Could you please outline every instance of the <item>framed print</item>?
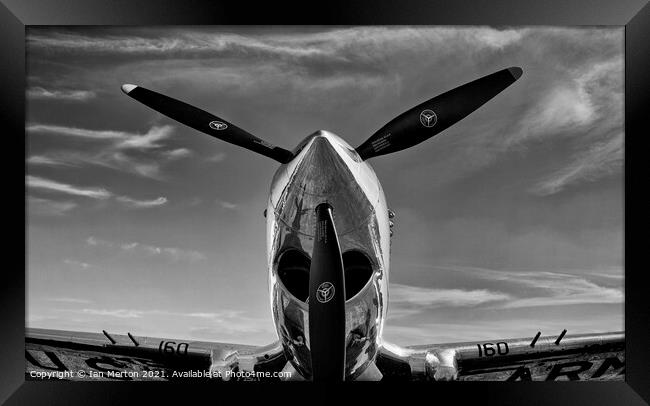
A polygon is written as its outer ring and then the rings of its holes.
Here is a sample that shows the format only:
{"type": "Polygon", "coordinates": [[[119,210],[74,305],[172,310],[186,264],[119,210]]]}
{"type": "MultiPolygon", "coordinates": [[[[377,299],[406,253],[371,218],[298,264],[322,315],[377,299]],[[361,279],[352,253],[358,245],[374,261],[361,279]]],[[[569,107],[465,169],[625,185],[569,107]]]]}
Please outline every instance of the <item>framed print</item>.
{"type": "Polygon", "coordinates": [[[315,14],[307,9],[267,4],[252,11],[221,2],[24,2],[5,1],[2,9],[5,134],[14,143],[24,134],[24,275],[8,272],[3,299],[5,333],[1,352],[6,370],[2,398],[9,404],[114,402],[155,386],[158,396],[211,396],[211,392],[242,394],[251,384],[264,389],[264,397],[295,390],[298,397],[312,382],[343,383],[352,391],[365,385],[394,386],[415,393],[500,404],[530,403],[641,404],[648,401],[648,313],[640,268],[629,264],[631,166],[646,98],[648,8],[643,1],[612,4],[602,1],[557,3],[483,2],[332,5],[315,14]]]}

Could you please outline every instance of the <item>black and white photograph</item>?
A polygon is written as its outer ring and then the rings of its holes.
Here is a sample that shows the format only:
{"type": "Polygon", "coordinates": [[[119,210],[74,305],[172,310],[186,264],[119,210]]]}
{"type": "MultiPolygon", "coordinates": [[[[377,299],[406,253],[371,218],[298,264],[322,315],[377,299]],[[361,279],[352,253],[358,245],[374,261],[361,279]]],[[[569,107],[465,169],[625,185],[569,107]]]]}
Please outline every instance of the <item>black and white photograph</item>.
{"type": "Polygon", "coordinates": [[[368,25],[348,26],[28,26],[25,32],[25,205],[25,379],[73,381],[315,381],[625,381],[624,259],[625,151],[625,28],[613,26],[368,25]]]}

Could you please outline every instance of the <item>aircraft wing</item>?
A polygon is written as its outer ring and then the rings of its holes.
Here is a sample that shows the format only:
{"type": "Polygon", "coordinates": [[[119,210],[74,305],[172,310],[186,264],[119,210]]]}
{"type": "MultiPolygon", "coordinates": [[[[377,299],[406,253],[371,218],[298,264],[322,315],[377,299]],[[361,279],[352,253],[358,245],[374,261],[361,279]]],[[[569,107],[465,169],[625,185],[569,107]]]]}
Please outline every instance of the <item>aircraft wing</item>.
{"type": "MultiPolygon", "coordinates": [[[[174,380],[222,378],[217,380],[276,380],[275,372],[282,371],[287,363],[279,342],[262,347],[211,342],[188,341],[124,335],[37,329],[26,329],[26,380],[58,379],[69,380],[174,380]]],[[[525,338],[415,346],[403,348],[387,343],[383,344],[376,360],[376,365],[385,380],[474,380],[495,381],[562,380],[624,380],[625,367],[624,332],[598,334],[543,336],[525,338]]]]}
{"type": "Polygon", "coordinates": [[[611,380],[625,380],[624,332],[575,335],[565,335],[566,330],[559,335],[542,337],[539,332],[535,337],[435,345],[425,345],[402,348],[386,343],[378,356],[376,364],[385,379],[441,380],[522,381],[611,380]]]}
{"type": "Polygon", "coordinates": [[[27,329],[25,341],[26,371],[26,380],[59,379],[70,380],[172,380],[221,378],[220,380],[259,380],[259,376],[273,378],[273,372],[282,370],[286,361],[279,343],[261,347],[220,343],[141,337],[104,333],[71,332],[59,330],[27,329]],[[258,372],[262,375],[236,374],[241,371],[258,372]]]}

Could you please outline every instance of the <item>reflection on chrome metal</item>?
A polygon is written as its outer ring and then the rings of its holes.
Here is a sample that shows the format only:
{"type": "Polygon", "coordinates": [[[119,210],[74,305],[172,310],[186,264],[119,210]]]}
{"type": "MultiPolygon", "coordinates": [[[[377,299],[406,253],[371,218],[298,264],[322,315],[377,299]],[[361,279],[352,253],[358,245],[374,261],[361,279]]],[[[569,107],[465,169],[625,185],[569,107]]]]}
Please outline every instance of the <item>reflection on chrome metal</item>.
{"type": "Polygon", "coordinates": [[[443,349],[441,350],[436,350],[427,352],[425,357],[426,375],[436,381],[445,381],[456,380],[458,376],[458,371],[456,359],[456,352],[452,349],[443,349]]]}
{"type": "Polygon", "coordinates": [[[497,363],[502,365],[515,362],[522,363],[528,360],[534,360],[541,353],[545,354],[547,358],[565,354],[588,353],[590,348],[607,349],[615,352],[624,340],[624,333],[606,333],[602,334],[586,334],[563,337],[560,344],[556,345],[557,337],[553,336],[540,337],[536,335],[535,345],[531,347],[531,337],[515,339],[510,339],[495,343],[483,343],[479,342],[463,343],[452,343],[430,348],[419,346],[415,348],[403,348],[383,341],[380,349],[381,357],[392,362],[399,362],[408,365],[412,379],[453,380],[458,379],[458,374],[463,368],[478,369],[497,363]],[[479,349],[486,345],[496,349],[492,356],[484,356],[484,350],[479,349]],[[501,352],[497,352],[500,347],[501,352]]]}
{"type": "Polygon", "coordinates": [[[211,350],[211,361],[210,372],[225,381],[229,380],[232,375],[228,372],[241,371],[255,371],[256,368],[263,367],[269,363],[277,362],[280,358],[284,359],[284,350],[282,344],[278,341],[269,345],[257,348],[255,352],[248,354],[241,354],[237,351],[232,351],[221,348],[211,350]]]}
{"type": "Polygon", "coordinates": [[[411,377],[416,380],[433,380],[440,381],[457,380],[459,371],[457,361],[457,354],[455,350],[450,348],[430,349],[417,349],[403,348],[390,343],[384,342],[380,350],[383,357],[405,363],[409,366],[411,377]]]}
{"type": "Polygon", "coordinates": [[[298,145],[296,157],[289,163],[280,167],[273,178],[267,213],[267,246],[271,303],[275,326],[287,359],[295,370],[307,379],[311,379],[311,358],[309,346],[308,302],[299,284],[308,282],[308,262],[311,258],[315,225],[314,208],[325,201],[333,207],[333,216],[342,252],[359,251],[369,259],[372,272],[368,272],[369,279],[359,292],[346,300],[346,379],[357,379],[373,362],[377,353],[385,316],[388,278],[388,256],[390,247],[388,211],[383,192],[374,172],[368,164],[359,159],[356,151],[334,134],[320,131],[311,135],[298,145]],[[292,254],[293,259],[282,272],[290,286],[285,285],[277,270],[282,254],[291,250],[302,254],[292,254]],[[295,278],[286,278],[286,272],[295,272],[295,278]]]}
{"type": "MultiPolygon", "coordinates": [[[[353,379],[362,373],[374,359],[377,351],[378,332],[376,322],[378,311],[378,278],[375,275],[361,292],[346,302],[346,377],[353,379]]],[[[277,329],[285,348],[285,355],[301,375],[307,378],[311,378],[311,357],[309,349],[309,343],[308,304],[301,301],[292,296],[281,283],[277,283],[273,295],[274,299],[273,310],[277,329]]]]}
{"type": "Polygon", "coordinates": [[[243,355],[238,355],[238,365],[240,370],[247,371],[254,371],[256,367],[264,366],[265,364],[273,362],[282,357],[284,357],[284,350],[282,344],[278,341],[266,346],[258,348],[254,353],[243,355]]]}
{"type": "Polygon", "coordinates": [[[357,381],[380,381],[383,377],[383,375],[374,362],[372,362],[368,366],[363,373],[356,378],[357,381]]]}
{"type": "Polygon", "coordinates": [[[211,352],[211,365],[209,371],[215,377],[221,377],[222,380],[227,381],[229,380],[231,376],[229,372],[235,371],[238,367],[238,351],[230,351],[223,349],[213,349],[211,352]]]}

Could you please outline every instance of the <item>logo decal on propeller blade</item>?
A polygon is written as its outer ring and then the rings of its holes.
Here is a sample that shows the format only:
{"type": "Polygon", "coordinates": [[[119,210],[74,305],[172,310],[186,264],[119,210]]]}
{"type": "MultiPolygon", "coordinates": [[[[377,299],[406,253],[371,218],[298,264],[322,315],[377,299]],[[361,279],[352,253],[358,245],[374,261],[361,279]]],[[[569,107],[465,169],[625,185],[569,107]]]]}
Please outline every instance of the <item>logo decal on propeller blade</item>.
{"type": "Polygon", "coordinates": [[[432,110],[426,109],[421,112],[419,117],[420,121],[423,126],[428,128],[432,127],[436,124],[437,120],[437,115],[432,110]]]}
{"type": "Polygon", "coordinates": [[[335,291],[334,285],[329,282],[321,283],[317,289],[316,296],[317,300],[321,303],[326,303],[330,301],[334,297],[335,291]]]}
{"type": "Polygon", "coordinates": [[[216,130],[224,130],[228,128],[228,126],[227,124],[220,121],[212,121],[209,123],[209,127],[216,130]]]}

